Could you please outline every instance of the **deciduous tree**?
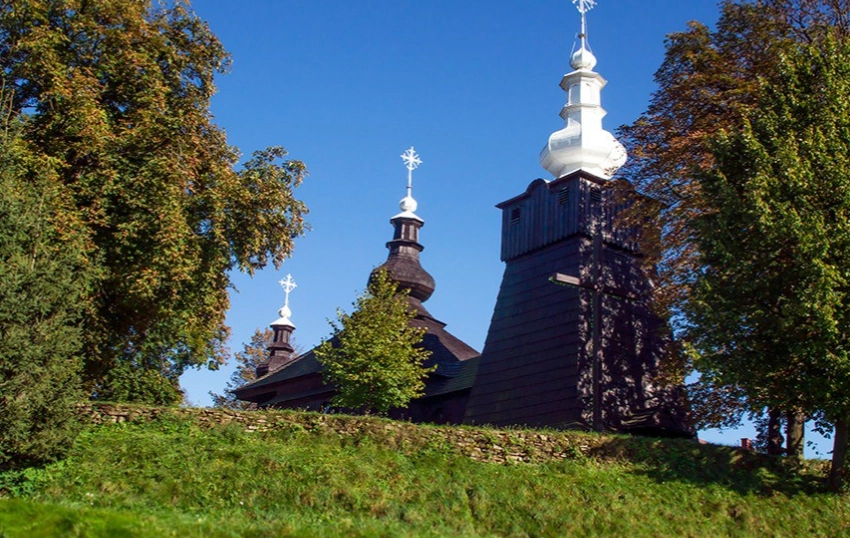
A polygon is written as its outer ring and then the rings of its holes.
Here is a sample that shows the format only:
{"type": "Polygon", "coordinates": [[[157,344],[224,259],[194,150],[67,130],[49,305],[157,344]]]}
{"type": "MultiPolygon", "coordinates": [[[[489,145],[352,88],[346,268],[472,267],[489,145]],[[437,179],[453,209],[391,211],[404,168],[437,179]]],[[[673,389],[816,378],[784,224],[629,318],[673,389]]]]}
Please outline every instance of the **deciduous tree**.
{"type": "Polygon", "coordinates": [[[422,395],[425,387],[424,380],[433,369],[423,365],[431,352],[419,347],[426,329],[411,326],[410,321],[415,315],[407,300],[406,291],[400,291],[387,272],[382,270],[375,273],[368,286],[367,292],[356,300],[352,314],[338,311],[338,322],[330,322],[334,332],[334,338],[323,342],[315,351],[316,357],[324,367],[323,377],[338,389],[333,403],[341,407],[386,413],[391,409],[405,406],[413,399],[422,395]]]}
{"type": "Polygon", "coordinates": [[[191,11],[186,1],[118,0],[11,0],[0,3],[0,65],[3,77],[14,94],[13,109],[28,116],[22,135],[43,158],[55,162],[58,179],[70,204],[60,206],[65,219],[83,224],[79,231],[95,286],[85,300],[89,311],[85,328],[85,381],[94,395],[140,400],[169,400],[162,391],[171,387],[171,400],[177,399],[177,376],[190,365],[216,367],[223,361],[228,330],[224,322],[231,270],[253,271],[271,262],[277,265],[292,251],[293,239],[304,232],[305,205],[293,197],[293,189],[301,182],[306,170],[300,161],[283,161],[285,150],[274,147],[254,154],[241,171],[234,170],[240,156],[213,122],[209,109],[215,74],[225,72],[230,58],[210,28],[191,11]]]}
{"type": "MultiPolygon", "coordinates": [[[[645,232],[642,242],[646,263],[658,269],[657,299],[660,306],[678,323],[686,320],[682,308],[687,302],[697,277],[704,269],[699,246],[700,231],[695,225],[701,217],[714,211],[713,202],[705,193],[702,178],[716,167],[714,141],[719,132],[733,133],[744,128],[746,118],[758,108],[762,90],[767,86],[784,83],[780,60],[805,45],[820,45],[827,39],[845,40],[850,34],[850,0],[727,0],[721,3],[721,16],[714,30],[694,21],[687,30],[668,36],[665,60],[656,74],[658,86],[646,113],[633,124],[621,129],[621,136],[632,158],[623,173],[633,184],[621,185],[647,195],[636,199],[630,216],[645,232]]],[[[764,409],[751,401],[743,387],[727,384],[720,377],[705,375],[690,389],[698,396],[693,399],[700,425],[733,426],[747,413],[761,414],[764,409]]],[[[789,448],[798,454],[800,445],[799,410],[784,409],[790,429],[789,448]]],[[[688,370],[698,353],[683,353],[670,367],[676,371],[688,370]]],[[[687,327],[678,325],[679,333],[687,327]]],[[[779,348],[770,354],[782,353],[779,348]]]]}
{"type": "MultiPolygon", "coordinates": [[[[799,409],[845,428],[850,414],[850,154],[850,40],[836,36],[826,36],[815,45],[803,44],[782,54],[776,61],[778,76],[760,88],[756,106],[743,116],[743,130],[717,133],[710,147],[715,162],[709,170],[697,176],[709,209],[694,221],[701,269],[684,304],[688,322],[687,338],[699,352],[696,367],[706,377],[744,388],[749,403],[773,409],[799,409]]],[[[833,465],[839,479],[845,455],[835,449],[833,465]]]]}

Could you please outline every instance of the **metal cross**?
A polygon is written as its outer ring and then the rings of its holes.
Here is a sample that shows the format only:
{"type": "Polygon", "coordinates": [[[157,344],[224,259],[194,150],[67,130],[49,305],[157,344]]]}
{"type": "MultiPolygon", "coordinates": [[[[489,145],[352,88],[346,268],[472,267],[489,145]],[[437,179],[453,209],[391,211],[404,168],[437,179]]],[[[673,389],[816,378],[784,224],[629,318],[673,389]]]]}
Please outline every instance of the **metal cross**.
{"type": "Polygon", "coordinates": [[[596,4],[596,0],[572,0],[577,7],[580,13],[585,14],[593,8],[596,4]]]}
{"type": "Polygon", "coordinates": [[[573,4],[576,6],[582,17],[581,26],[581,31],[580,36],[583,40],[586,38],[587,30],[586,17],[586,13],[596,6],[596,0],[572,0],[573,4]]]}
{"type": "Polygon", "coordinates": [[[418,155],[412,146],[402,154],[401,157],[404,161],[408,170],[408,195],[410,195],[410,191],[412,187],[412,173],[422,162],[418,155]]]}
{"type": "Polygon", "coordinates": [[[284,305],[288,307],[290,293],[298,286],[292,278],[291,274],[288,274],[286,278],[279,281],[279,283],[283,289],[285,293],[285,301],[284,305]]]}

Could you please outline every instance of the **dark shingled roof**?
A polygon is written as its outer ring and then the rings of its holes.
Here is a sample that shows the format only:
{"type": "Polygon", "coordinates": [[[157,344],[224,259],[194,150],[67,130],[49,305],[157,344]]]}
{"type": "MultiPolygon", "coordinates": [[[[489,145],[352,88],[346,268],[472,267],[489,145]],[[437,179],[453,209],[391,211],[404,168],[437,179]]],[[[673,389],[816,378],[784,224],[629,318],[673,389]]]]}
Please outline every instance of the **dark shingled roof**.
{"type": "MultiPolygon", "coordinates": [[[[478,368],[481,356],[479,355],[470,359],[453,364],[451,369],[453,377],[438,378],[436,375],[430,380],[426,387],[424,398],[432,397],[459,391],[471,388],[474,383],[478,368]]],[[[439,370],[434,373],[439,374],[439,370]]]]}
{"type": "MultiPolygon", "coordinates": [[[[445,324],[434,318],[416,298],[408,297],[410,304],[418,313],[411,321],[412,326],[427,328],[421,345],[432,353],[424,364],[428,366],[437,365],[437,369],[430,378],[426,390],[426,396],[445,393],[470,387],[477,365],[477,359],[468,366],[464,363],[479,356],[479,352],[445,330],[445,324]],[[468,379],[468,384],[462,387],[458,384],[464,379],[468,379]],[[432,390],[431,386],[432,380],[435,386],[432,390]],[[460,376],[461,380],[453,381],[460,376]]],[[[236,390],[237,393],[250,388],[263,387],[319,372],[323,369],[315,355],[313,349],[285,366],[236,390]]],[[[285,396],[285,400],[294,399],[290,396],[285,396]]]]}
{"type": "Polygon", "coordinates": [[[256,388],[292,379],[321,371],[322,367],[316,358],[312,350],[311,350],[283,367],[241,387],[233,392],[238,392],[250,388],[256,388]]]}
{"type": "Polygon", "coordinates": [[[411,297],[421,300],[427,300],[431,295],[435,288],[435,282],[432,276],[422,268],[418,260],[414,257],[398,255],[400,256],[390,256],[387,261],[375,269],[370,277],[370,280],[378,270],[386,270],[394,281],[398,283],[400,289],[409,291],[411,297]]]}

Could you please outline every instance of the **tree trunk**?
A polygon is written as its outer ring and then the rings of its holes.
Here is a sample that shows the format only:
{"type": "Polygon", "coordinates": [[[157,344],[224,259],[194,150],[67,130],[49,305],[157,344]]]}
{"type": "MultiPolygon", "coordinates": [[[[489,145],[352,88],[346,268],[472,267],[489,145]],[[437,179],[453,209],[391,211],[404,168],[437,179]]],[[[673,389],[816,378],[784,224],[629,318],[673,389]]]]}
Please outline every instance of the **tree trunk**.
{"type": "Polygon", "coordinates": [[[783,454],[783,442],[784,440],[781,431],[781,424],[782,412],[778,410],[773,409],[769,410],[767,430],[767,453],[770,455],[779,455],[783,454]]]}
{"type": "Polygon", "coordinates": [[[848,442],[848,419],[844,418],[835,422],[835,428],[832,464],[828,480],[828,487],[830,491],[837,493],[841,492],[844,480],[845,464],[845,460],[848,442]]]}
{"type": "Polygon", "coordinates": [[[804,450],[804,428],[805,418],[803,414],[797,411],[789,411],[786,415],[786,454],[788,457],[795,458],[799,460],[803,460],[804,450]]]}

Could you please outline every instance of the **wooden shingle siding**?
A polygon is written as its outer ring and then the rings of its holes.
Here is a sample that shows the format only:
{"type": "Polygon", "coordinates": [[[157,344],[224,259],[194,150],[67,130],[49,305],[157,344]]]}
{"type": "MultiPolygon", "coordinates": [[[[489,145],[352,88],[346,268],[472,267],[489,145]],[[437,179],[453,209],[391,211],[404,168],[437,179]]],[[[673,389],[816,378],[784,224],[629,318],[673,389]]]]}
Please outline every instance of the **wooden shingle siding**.
{"type": "Polygon", "coordinates": [[[541,179],[532,182],[524,194],[496,206],[502,210],[502,237],[501,260],[507,261],[557,242],[576,234],[593,235],[590,216],[593,210],[599,212],[601,230],[605,242],[626,250],[634,251],[636,244],[634,230],[624,228],[616,221],[616,214],[624,208],[612,204],[613,193],[597,180],[579,173],[548,183],[541,179]]]}
{"type": "Polygon", "coordinates": [[[548,278],[557,271],[577,270],[580,266],[580,237],[575,235],[572,239],[553,244],[545,250],[513,258],[507,264],[475,384],[467,409],[467,421],[476,423],[541,425],[553,420],[575,419],[579,406],[576,400],[579,370],[577,362],[581,346],[580,319],[585,308],[578,290],[556,286],[548,278]],[[541,422],[543,416],[551,417],[541,422]]]}
{"type": "Polygon", "coordinates": [[[671,418],[662,424],[659,414],[646,406],[660,404],[653,381],[666,340],[666,324],[654,315],[646,299],[651,285],[637,259],[635,230],[618,230],[617,213],[624,208],[613,206],[612,192],[598,179],[581,172],[554,181],[534,180],[524,193],[497,206],[502,210],[502,260],[507,263],[477,374],[467,406],[465,423],[565,427],[587,427],[592,417],[592,291],[555,284],[549,280],[556,272],[577,277],[585,284],[593,280],[594,234],[601,236],[598,283],[602,285],[600,337],[603,417],[605,428],[616,429],[627,423],[676,435],[688,435],[682,406],[672,398],[664,412],[671,418]]]}

